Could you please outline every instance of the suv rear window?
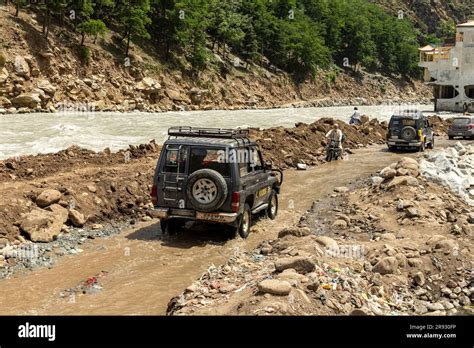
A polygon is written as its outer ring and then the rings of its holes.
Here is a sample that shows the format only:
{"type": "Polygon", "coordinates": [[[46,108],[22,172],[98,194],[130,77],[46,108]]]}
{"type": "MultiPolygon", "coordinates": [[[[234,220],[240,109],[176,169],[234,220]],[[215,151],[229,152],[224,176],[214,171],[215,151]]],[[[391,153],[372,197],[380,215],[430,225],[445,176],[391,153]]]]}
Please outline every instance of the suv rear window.
{"type": "Polygon", "coordinates": [[[464,125],[468,125],[470,123],[470,119],[466,118],[455,118],[453,122],[454,125],[459,126],[464,125]]]}
{"type": "Polygon", "coordinates": [[[186,169],[187,155],[187,148],[182,146],[179,156],[178,155],[179,147],[173,148],[174,147],[169,147],[166,152],[165,162],[164,167],[164,172],[169,173],[180,173],[180,174],[184,173],[186,169]]]}
{"type": "Polygon", "coordinates": [[[391,128],[397,128],[400,126],[409,126],[416,127],[419,120],[411,118],[392,118],[389,126],[391,128]]]}
{"type": "Polygon", "coordinates": [[[229,162],[225,160],[225,151],[226,150],[222,149],[191,148],[189,174],[201,169],[211,169],[219,172],[222,176],[226,177],[230,177],[231,170],[230,172],[231,167],[229,162]]]}

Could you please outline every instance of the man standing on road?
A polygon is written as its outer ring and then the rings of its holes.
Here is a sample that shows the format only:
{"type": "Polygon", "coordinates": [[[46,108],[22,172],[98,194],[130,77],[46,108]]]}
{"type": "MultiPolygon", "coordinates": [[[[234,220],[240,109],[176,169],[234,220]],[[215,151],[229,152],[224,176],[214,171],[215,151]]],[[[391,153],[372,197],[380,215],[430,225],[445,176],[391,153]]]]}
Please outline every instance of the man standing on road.
{"type": "Polygon", "coordinates": [[[336,141],[341,152],[341,156],[343,153],[342,143],[343,137],[343,133],[338,124],[336,123],[334,123],[333,129],[331,129],[326,135],[326,139],[327,137],[330,141],[334,140],[336,141]]]}
{"type": "Polygon", "coordinates": [[[354,108],[354,113],[351,117],[349,125],[360,125],[362,123],[361,120],[361,116],[359,112],[357,107],[354,108]]]}

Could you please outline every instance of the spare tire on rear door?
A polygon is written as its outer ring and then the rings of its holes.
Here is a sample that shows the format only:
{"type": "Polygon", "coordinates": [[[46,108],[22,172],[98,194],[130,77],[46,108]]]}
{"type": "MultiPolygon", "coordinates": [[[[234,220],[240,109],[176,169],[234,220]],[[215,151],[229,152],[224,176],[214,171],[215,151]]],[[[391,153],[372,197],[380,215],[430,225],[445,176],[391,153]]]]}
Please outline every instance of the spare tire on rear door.
{"type": "Polygon", "coordinates": [[[417,134],[415,128],[408,126],[402,129],[401,135],[402,139],[406,140],[407,141],[411,141],[415,139],[417,134]]]}
{"type": "Polygon", "coordinates": [[[226,200],[228,193],[227,185],[223,176],[215,170],[207,169],[201,169],[191,174],[188,179],[186,191],[186,195],[189,205],[196,210],[204,212],[209,212],[214,211],[220,208],[226,200]]]}

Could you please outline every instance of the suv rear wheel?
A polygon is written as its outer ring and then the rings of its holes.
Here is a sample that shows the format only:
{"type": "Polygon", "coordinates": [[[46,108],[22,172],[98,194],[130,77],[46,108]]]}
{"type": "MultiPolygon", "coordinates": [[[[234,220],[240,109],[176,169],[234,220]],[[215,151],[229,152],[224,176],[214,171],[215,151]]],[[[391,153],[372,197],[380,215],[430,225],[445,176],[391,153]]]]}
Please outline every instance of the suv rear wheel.
{"type": "Polygon", "coordinates": [[[272,220],[274,220],[276,218],[278,211],[278,196],[275,190],[272,190],[272,192],[269,198],[269,203],[267,210],[267,216],[272,220]]]}
{"type": "Polygon", "coordinates": [[[238,227],[236,227],[238,233],[243,239],[247,238],[250,232],[250,230],[252,218],[250,207],[248,204],[245,204],[241,218],[238,227]]]}
{"type": "Polygon", "coordinates": [[[160,221],[160,226],[163,234],[173,235],[178,233],[181,228],[183,227],[184,223],[184,221],[180,219],[163,219],[161,220],[160,221]]]}

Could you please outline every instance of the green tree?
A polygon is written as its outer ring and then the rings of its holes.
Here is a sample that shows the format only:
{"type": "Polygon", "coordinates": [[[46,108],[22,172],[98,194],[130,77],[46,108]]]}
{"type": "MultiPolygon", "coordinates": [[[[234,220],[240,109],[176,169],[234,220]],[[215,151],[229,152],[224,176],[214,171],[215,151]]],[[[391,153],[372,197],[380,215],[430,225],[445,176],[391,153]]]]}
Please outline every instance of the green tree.
{"type": "Polygon", "coordinates": [[[119,22],[122,28],[123,33],[126,40],[126,47],[125,56],[128,57],[129,53],[131,38],[137,38],[150,39],[151,37],[147,30],[147,25],[151,24],[151,18],[149,17],[150,11],[150,4],[149,0],[129,0],[125,2],[121,2],[119,6],[119,22]]]}
{"type": "Polygon", "coordinates": [[[187,58],[192,65],[194,74],[198,72],[206,67],[209,60],[209,55],[206,47],[207,39],[207,32],[209,25],[208,14],[209,4],[207,0],[184,0],[178,2],[176,7],[180,14],[180,20],[175,35],[176,39],[180,46],[184,51],[187,58]]]}
{"type": "Polygon", "coordinates": [[[80,24],[78,27],[78,31],[82,34],[81,45],[82,47],[84,44],[86,35],[92,36],[94,37],[94,41],[92,42],[96,43],[97,38],[99,35],[102,36],[107,32],[107,27],[101,20],[89,19],[80,24]]]}
{"type": "MultiPolygon", "coordinates": [[[[19,16],[20,8],[26,4],[26,0],[13,0],[13,2],[15,5],[15,16],[17,17],[19,16]]],[[[5,4],[8,5],[8,3],[5,4]]]]}

